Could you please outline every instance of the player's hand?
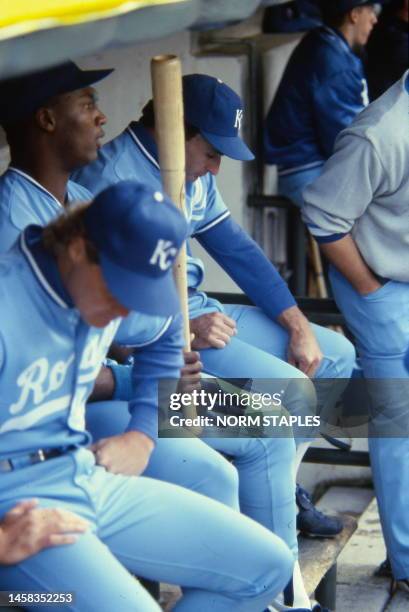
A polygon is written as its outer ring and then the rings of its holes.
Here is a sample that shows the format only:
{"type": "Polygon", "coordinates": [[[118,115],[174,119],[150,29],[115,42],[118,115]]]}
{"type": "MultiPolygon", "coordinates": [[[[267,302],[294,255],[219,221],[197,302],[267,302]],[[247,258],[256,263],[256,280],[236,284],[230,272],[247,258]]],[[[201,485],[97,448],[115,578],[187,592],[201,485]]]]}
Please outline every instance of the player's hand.
{"type": "Polygon", "coordinates": [[[90,525],[84,519],[64,509],[56,508],[37,508],[38,501],[33,499],[19,503],[7,513],[0,522],[0,565],[10,565],[18,563],[46,548],[76,543],[77,538],[76,533],[84,533],[90,525]]]}
{"type": "Polygon", "coordinates": [[[200,390],[201,373],[203,366],[201,362],[199,353],[195,351],[183,351],[185,365],[181,370],[181,377],[178,386],[178,392],[183,393],[190,393],[194,390],[200,390]]]}
{"type": "Polygon", "coordinates": [[[321,362],[323,355],[315,337],[311,329],[307,329],[300,333],[295,332],[290,336],[290,340],[288,348],[288,362],[299,369],[309,377],[313,377],[315,374],[321,362]]]}
{"type": "Polygon", "coordinates": [[[288,348],[288,363],[296,367],[309,377],[313,377],[317,370],[321,362],[323,355],[310,325],[306,318],[296,306],[289,308],[282,313],[279,318],[280,323],[286,327],[290,336],[288,348]]]}
{"type": "Polygon", "coordinates": [[[102,439],[97,442],[90,447],[95,456],[96,463],[104,468],[111,473],[132,476],[140,475],[145,469],[147,465],[152,451],[154,447],[154,442],[150,437],[139,431],[130,431],[122,434],[102,439]]]}
{"type": "Polygon", "coordinates": [[[202,315],[194,319],[190,320],[190,330],[194,333],[195,338],[192,344],[193,349],[198,350],[212,347],[220,349],[224,348],[230,341],[231,337],[237,333],[236,322],[225,314],[217,312],[202,315]]]}

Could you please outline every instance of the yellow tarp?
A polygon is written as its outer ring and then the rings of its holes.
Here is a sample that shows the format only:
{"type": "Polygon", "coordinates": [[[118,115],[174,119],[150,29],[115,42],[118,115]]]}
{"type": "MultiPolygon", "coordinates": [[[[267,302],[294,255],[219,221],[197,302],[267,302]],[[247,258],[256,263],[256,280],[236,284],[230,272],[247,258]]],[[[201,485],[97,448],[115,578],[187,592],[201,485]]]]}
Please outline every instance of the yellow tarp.
{"type": "Polygon", "coordinates": [[[43,29],[69,25],[111,17],[151,6],[185,2],[187,0],[130,0],[126,2],[122,0],[0,0],[0,40],[26,34],[43,29]]]}

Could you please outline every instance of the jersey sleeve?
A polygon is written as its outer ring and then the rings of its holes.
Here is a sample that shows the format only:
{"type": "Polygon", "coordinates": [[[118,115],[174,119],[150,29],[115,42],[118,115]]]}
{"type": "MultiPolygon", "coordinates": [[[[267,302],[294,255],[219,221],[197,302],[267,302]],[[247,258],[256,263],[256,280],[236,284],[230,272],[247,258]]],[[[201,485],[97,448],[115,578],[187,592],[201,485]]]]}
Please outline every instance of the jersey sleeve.
{"type": "Polygon", "coordinates": [[[142,347],[151,344],[159,339],[166,331],[172,322],[172,317],[167,318],[139,313],[131,312],[128,316],[123,319],[117,331],[115,338],[115,342],[123,346],[132,347],[142,347]]]}
{"type": "Polygon", "coordinates": [[[230,216],[230,212],[225,204],[216,184],[214,176],[209,173],[204,177],[199,179],[189,186],[187,190],[187,194],[188,208],[190,217],[191,235],[195,236],[200,234],[215,226],[226,218],[230,216]]]}
{"type": "Polygon", "coordinates": [[[259,307],[271,318],[276,318],[286,309],[296,304],[294,299],[286,284],[274,266],[267,258],[259,246],[230,216],[222,222],[197,236],[199,241],[202,245],[217,262],[252,300],[259,307]]]}
{"type": "Polygon", "coordinates": [[[305,189],[303,195],[305,203],[302,214],[303,219],[312,234],[318,242],[329,242],[337,240],[350,232],[356,222],[363,214],[379,190],[385,190],[384,180],[387,175],[383,170],[381,161],[370,141],[364,138],[345,131],[337,140],[335,153],[326,163],[320,177],[305,189]]]}
{"type": "Polygon", "coordinates": [[[182,316],[179,315],[173,319],[171,324],[159,340],[143,348],[135,349],[133,357],[132,380],[132,398],[129,404],[129,409],[131,413],[131,419],[127,429],[141,431],[155,441],[157,437],[159,393],[159,379],[172,379],[176,382],[180,375],[180,370],[183,365],[183,339],[182,316]]]}

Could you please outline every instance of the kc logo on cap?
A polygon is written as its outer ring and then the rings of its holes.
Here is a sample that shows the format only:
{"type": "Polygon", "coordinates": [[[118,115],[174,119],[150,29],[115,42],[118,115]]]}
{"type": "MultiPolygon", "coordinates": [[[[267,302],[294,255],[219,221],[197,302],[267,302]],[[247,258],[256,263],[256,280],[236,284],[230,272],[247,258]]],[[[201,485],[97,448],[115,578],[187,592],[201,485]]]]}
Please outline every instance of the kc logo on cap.
{"type": "Polygon", "coordinates": [[[239,130],[241,130],[241,125],[243,117],[243,110],[241,109],[237,109],[236,111],[236,115],[235,119],[234,128],[236,128],[239,130]]]}
{"type": "Polygon", "coordinates": [[[172,271],[172,264],[188,233],[188,227],[184,216],[170,200],[167,196],[147,185],[134,181],[121,181],[100,192],[84,213],[84,224],[87,237],[98,250],[99,262],[105,282],[110,292],[118,302],[130,310],[161,316],[169,316],[177,313],[180,307],[172,271]]]}
{"type": "Polygon", "coordinates": [[[210,143],[219,154],[238,160],[253,160],[254,156],[242,139],[238,132],[242,129],[243,115],[243,104],[237,93],[219,79],[206,75],[192,74],[183,76],[184,115],[186,123],[198,129],[203,139],[210,143]]]}
{"type": "Polygon", "coordinates": [[[150,265],[158,265],[160,269],[164,271],[170,268],[173,264],[173,262],[177,254],[178,250],[174,245],[172,241],[167,240],[159,239],[156,245],[154,252],[149,261],[150,265]]]}

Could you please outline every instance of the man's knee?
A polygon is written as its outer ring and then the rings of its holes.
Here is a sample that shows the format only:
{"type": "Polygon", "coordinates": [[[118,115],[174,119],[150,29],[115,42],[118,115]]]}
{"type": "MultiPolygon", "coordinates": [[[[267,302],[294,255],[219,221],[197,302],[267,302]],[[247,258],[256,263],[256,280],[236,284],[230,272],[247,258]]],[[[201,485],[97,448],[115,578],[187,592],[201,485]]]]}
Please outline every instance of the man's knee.
{"type": "Polygon", "coordinates": [[[356,352],[352,343],[342,334],[331,330],[321,328],[320,332],[317,335],[324,357],[320,368],[318,372],[318,377],[327,378],[350,378],[356,361],[356,352]]]}
{"type": "Polygon", "coordinates": [[[271,599],[277,596],[277,594],[283,591],[283,590],[290,580],[292,576],[294,568],[294,558],[293,554],[287,545],[281,540],[281,539],[277,538],[273,550],[272,551],[271,560],[267,566],[269,567],[268,574],[264,579],[260,581],[259,586],[262,584],[265,589],[269,594],[271,599]]]}
{"type": "Polygon", "coordinates": [[[334,340],[336,349],[336,353],[338,356],[338,360],[337,365],[339,372],[339,376],[345,378],[350,378],[351,375],[356,362],[356,353],[355,349],[353,345],[346,337],[341,334],[334,332],[334,340]]]}

